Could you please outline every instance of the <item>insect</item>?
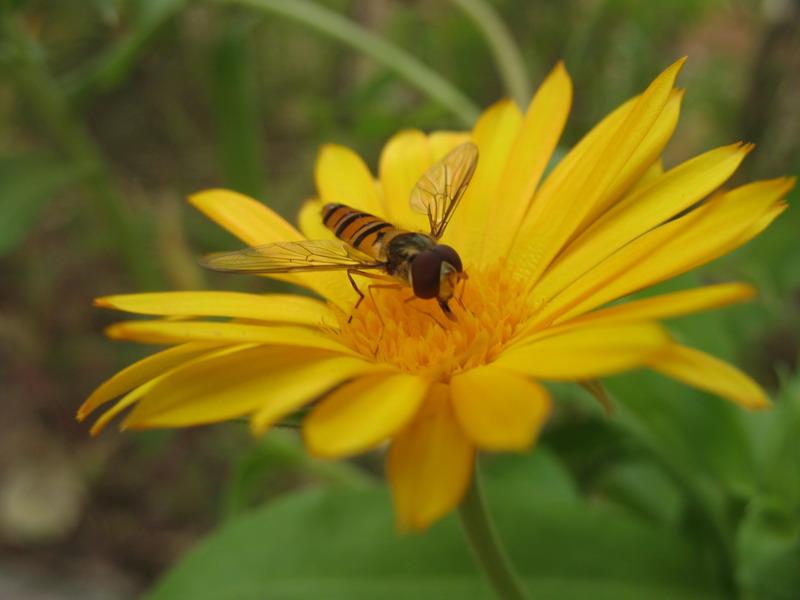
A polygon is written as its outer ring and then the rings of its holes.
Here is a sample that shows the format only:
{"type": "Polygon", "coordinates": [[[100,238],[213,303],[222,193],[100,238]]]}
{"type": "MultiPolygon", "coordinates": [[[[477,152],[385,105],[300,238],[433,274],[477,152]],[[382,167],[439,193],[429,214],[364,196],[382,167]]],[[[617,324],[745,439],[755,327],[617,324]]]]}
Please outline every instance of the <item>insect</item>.
{"type": "Polygon", "coordinates": [[[365,297],[353,279],[353,274],[379,279],[392,279],[401,284],[375,285],[369,287],[411,287],[415,296],[422,299],[436,299],[446,317],[456,320],[448,304],[459,280],[467,277],[458,254],[452,247],[439,242],[469,184],[477,164],[478,150],[474,143],[467,142],[456,147],[424,173],[412,191],[410,201],[412,211],[427,216],[430,230],[428,234],[404,230],[377,217],[342,204],[326,204],[322,209],[322,222],[339,239],[276,242],[235,251],[208,255],[199,261],[203,267],[221,272],[260,274],[342,270],[346,271],[351,284],[359,296],[355,309],[365,297]]]}

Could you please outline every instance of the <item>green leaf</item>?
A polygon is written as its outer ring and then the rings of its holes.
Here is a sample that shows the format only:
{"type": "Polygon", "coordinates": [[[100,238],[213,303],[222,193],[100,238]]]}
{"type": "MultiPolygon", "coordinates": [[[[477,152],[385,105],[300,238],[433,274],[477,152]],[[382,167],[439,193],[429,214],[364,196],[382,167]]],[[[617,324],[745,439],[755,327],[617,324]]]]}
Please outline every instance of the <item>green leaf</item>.
{"type": "MultiPolygon", "coordinates": [[[[296,599],[354,600],[380,598],[384,600],[491,599],[491,594],[470,555],[456,519],[451,515],[424,534],[399,535],[394,531],[390,497],[383,486],[357,490],[315,490],[293,493],[229,522],[190,552],[149,594],[149,600],[188,598],[195,600],[296,599]]],[[[592,506],[571,496],[557,462],[538,450],[531,456],[493,459],[487,491],[501,535],[533,595],[554,600],[619,600],[716,599],[721,597],[695,548],[661,529],[651,527],[629,515],[592,506]],[[551,488],[549,478],[561,480],[551,488]]]]}
{"type": "Polygon", "coordinates": [[[744,593],[744,598],[756,600],[795,600],[800,588],[800,521],[788,506],[781,505],[777,498],[755,500],[751,505],[739,531],[738,542],[739,559],[738,580],[744,593]]]}
{"type": "Polygon", "coordinates": [[[617,422],[684,477],[693,479],[700,485],[720,488],[743,496],[751,495],[756,488],[757,471],[753,452],[744,422],[752,414],[726,401],[654,373],[633,373],[607,380],[607,385],[620,407],[617,422]]]}
{"type": "Polygon", "coordinates": [[[685,512],[685,504],[684,499],[672,481],[667,478],[663,471],[650,462],[633,459],[616,462],[604,471],[598,485],[604,496],[648,520],[671,527],[678,526],[685,512]]]}
{"type": "Polygon", "coordinates": [[[35,225],[38,217],[48,201],[52,199],[56,193],[77,182],[82,177],[82,170],[51,157],[30,155],[0,160],[0,189],[3,193],[0,197],[0,257],[6,255],[25,239],[35,225]]]}
{"type": "Polygon", "coordinates": [[[796,600],[800,586],[800,542],[796,541],[771,556],[762,564],[758,574],[759,576],[752,591],[752,597],[761,600],[796,600]]]}
{"type": "Polygon", "coordinates": [[[539,447],[533,454],[511,454],[491,455],[485,456],[482,465],[486,467],[487,495],[501,500],[518,498],[524,503],[532,499],[539,501],[545,500],[561,504],[579,504],[579,492],[574,481],[562,462],[545,447],[539,447]]]}
{"type": "Polygon", "coordinates": [[[757,462],[760,481],[767,492],[782,498],[787,506],[794,506],[800,521],[800,435],[800,373],[785,383],[782,391],[778,396],[772,409],[752,416],[750,422],[754,446],[757,450],[757,462]]]}
{"type": "Polygon", "coordinates": [[[800,588],[800,484],[800,438],[797,434],[800,424],[800,375],[796,375],[784,385],[783,391],[777,398],[773,409],[754,416],[751,429],[757,453],[760,491],[749,503],[737,533],[737,578],[748,600],[794,600],[800,588]]]}
{"type": "MultiPolygon", "coordinates": [[[[700,485],[722,483],[723,488],[745,497],[755,492],[758,475],[754,449],[748,432],[749,422],[755,415],[729,402],[658,374],[639,372],[609,379],[607,384],[621,408],[620,415],[623,426],[633,432],[674,469],[696,479],[700,485]]],[[[744,305],[685,316],[667,321],[668,329],[681,343],[707,352],[724,360],[735,360],[736,330],[742,323],[729,321],[727,316],[752,307],[744,305]]],[[[662,284],[648,294],[691,288],[700,284],[695,274],[688,274],[662,284]]]]}
{"type": "Polygon", "coordinates": [[[278,429],[273,429],[250,447],[248,451],[235,463],[231,480],[224,492],[225,513],[230,516],[239,513],[256,504],[256,500],[265,498],[265,491],[270,490],[269,483],[291,469],[293,474],[326,482],[332,485],[356,488],[367,486],[371,479],[367,473],[348,462],[334,462],[315,459],[309,456],[296,435],[291,435],[278,429]]]}

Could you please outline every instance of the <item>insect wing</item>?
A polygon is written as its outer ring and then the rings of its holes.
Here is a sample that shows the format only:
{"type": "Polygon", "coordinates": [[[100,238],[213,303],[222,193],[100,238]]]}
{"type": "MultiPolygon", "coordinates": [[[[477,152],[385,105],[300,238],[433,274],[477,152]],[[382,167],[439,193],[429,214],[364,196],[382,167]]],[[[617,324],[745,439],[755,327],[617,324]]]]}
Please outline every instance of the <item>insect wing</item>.
{"type": "Polygon", "coordinates": [[[383,267],[384,263],[380,262],[337,240],[309,240],[292,242],[277,242],[230,252],[212,254],[199,259],[199,265],[211,270],[234,273],[283,273],[356,269],[374,269],[383,267]]]}
{"type": "Polygon", "coordinates": [[[432,237],[437,240],[441,237],[470,182],[478,161],[478,150],[475,144],[468,142],[456,147],[424,173],[412,191],[409,204],[414,212],[428,216],[432,237]]]}

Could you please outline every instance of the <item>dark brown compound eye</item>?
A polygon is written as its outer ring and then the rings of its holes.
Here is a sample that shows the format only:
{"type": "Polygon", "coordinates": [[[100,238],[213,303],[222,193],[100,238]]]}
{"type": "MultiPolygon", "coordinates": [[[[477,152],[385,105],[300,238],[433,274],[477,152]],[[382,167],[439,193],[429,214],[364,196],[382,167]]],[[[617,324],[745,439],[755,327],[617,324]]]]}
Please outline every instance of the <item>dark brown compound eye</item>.
{"type": "Polygon", "coordinates": [[[433,246],[432,251],[438,254],[444,262],[451,264],[455,268],[456,272],[461,273],[463,268],[461,259],[457,252],[450,246],[442,244],[433,246]]]}
{"type": "Polygon", "coordinates": [[[426,299],[437,297],[440,286],[440,275],[442,258],[434,249],[421,251],[414,259],[411,265],[411,276],[414,294],[419,298],[426,299]]]}

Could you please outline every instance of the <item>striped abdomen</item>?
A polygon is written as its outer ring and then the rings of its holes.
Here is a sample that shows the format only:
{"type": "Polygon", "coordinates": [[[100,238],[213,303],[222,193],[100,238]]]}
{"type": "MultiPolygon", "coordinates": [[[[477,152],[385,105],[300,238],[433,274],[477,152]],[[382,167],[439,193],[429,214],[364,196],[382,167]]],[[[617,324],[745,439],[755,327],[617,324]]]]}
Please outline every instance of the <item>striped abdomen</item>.
{"type": "Polygon", "coordinates": [[[385,257],[382,250],[384,239],[387,234],[398,231],[396,227],[381,219],[372,215],[341,204],[331,204],[324,205],[322,212],[323,224],[331,230],[339,239],[372,257],[382,261],[385,257]]]}

